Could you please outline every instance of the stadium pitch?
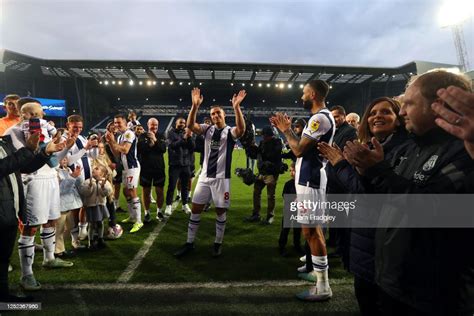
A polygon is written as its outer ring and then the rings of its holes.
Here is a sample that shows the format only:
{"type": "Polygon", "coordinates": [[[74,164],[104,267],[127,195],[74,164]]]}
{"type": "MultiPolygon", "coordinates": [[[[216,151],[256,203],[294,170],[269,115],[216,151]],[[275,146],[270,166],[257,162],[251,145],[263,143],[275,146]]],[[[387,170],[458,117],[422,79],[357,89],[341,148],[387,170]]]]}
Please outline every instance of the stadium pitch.
{"type": "MultiPolygon", "coordinates": [[[[301,314],[322,312],[326,315],[333,312],[357,315],[358,308],[353,291],[352,276],[344,270],[340,260],[330,258],[330,281],[334,296],[330,301],[322,303],[298,302],[294,295],[311,284],[298,279],[296,269],[300,265],[299,256],[292,248],[291,233],[287,247],[291,256],[283,258],[278,253],[278,239],[281,226],[282,201],[281,194],[283,185],[289,178],[289,172],[279,177],[277,188],[276,219],[272,225],[261,225],[257,223],[244,223],[243,218],[250,215],[252,208],[252,197],[253,187],[245,185],[237,176],[233,175],[231,185],[231,206],[228,214],[222,257],[212,259],[211,252],[215,234],[215,213],[212,208],[203,215],[196,241],[196,251],[178,260],[172,255],[186,240],[188,216],[183,213],[179,203],[167,222],[159,223],[155,220],[156,206],[152,205],[153,221],[135,234],[129,234],[130,224],[121,224],[124,229],[122,238],[107,242],[107,249],[91,252],[82,252],[70,260],[74,262],[74,268],[61,270],[47,270],[41,267],[42,253],[37,251],[33,270],[37,279],[44,286],[40,292],[33,293],[36,302],[42,302],[42,311],[34,314],[62,315],[117,314],[239,314],[301,314]]],[[[15,289],[20,276],[18,255],[14,253],[11,260],[15,270],[9,275],[11,287],[15,289]]],[[[233,170],[238,167],[245,167],[246,156],[243,150],[233,150],[233,170]]],[[[262,193],[262,215],[266,206],[266,193],[262,193]]],[[[118,222],[126,217],[126,213],[118,213],[118,222]]],[[[121,196],[122,207],[127,204],[121,196]]]]}

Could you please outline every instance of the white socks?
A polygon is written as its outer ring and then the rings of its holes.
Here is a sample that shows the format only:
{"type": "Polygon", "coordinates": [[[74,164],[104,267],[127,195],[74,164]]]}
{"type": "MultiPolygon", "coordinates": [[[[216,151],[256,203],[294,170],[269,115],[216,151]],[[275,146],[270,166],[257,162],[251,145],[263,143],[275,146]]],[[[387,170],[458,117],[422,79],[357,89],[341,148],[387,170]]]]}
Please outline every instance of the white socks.
{"type": "Polygon", "coordinates": [[[41,227],[40,233],[41,241],[41,242],[43,246],[44,261],[48,261],[53,260],[55,259],[54,255],[55,247],[55,228],[53,227],[41,227]]]}
{"type": "Polygon", "coordinates": [[[222,243],[225,231],[226,221],[226,212],[225,212],[221,215],[217,215],[216,218],[216,232],[215,243],[222,243]]]}
{"type": "Polygon", "coordinates": [[[32,265],[34,261],[35,249],[34,240],[34,236],[26,236],[20,235],[18,242],[18,248],[20,261],[21,271],[21,275],[22,277],[33,274],[32,265]]]}
{"type": "Polygon", "coordinates": [[[190,217],[189,221],[188,226],[187,243],[193,243],[200,224],[200,222],[201,214],[191,214],[190,217]]]}

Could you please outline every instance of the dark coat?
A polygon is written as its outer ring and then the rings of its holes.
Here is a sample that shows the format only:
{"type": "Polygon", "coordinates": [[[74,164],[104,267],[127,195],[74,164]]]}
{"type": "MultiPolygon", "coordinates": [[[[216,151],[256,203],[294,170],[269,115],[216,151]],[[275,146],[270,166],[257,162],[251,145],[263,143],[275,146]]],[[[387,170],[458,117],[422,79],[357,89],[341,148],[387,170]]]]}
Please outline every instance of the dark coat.
{"type": "Polygon", "coordinates": [[[169,165],[172,166],[191,166],[193,159],[195,144],[192,136],[184,140],[184,130],[177,130],[173,128],[168,131],[167,140],[168,147],[169,165]]]}
{"type": "MultiPolygon", "coordinates": [[[[454,315],[460,313],[474,313],[474,252],[467,249],[465,243],[474,240],[474,229],[422,228],[376,228],[376,282],[381,289],[393,298],[420,310],[431,314],[454,315]]],[[[404,193],[433,194],[466,193],[466,177],[474,171],[474,163],[465,150],[463,142],[439,129],[434,129],[421,137],[415,137],[404,145],[399,147],[389,159],[377,164],[365,172],[376,192],[397,194],[404,193]],[[430,169],[424,166],[435,158],[436,163],[431,163],[430,169]]],[[[399,203],[399,196],[389,195],[380,212],[379,222],[386,222],[398,217],[389,206],[399,203]]]]}
{"type": "Polygon", "coordinates": [[[20,208],[18,215],[20,219],[24,218],[26,207],[22,181],[20,175],[20,171],[24,173],[30,173],[35,171],[42,167],[49,159],[49,156],[42,150],[36,155],[29,149],[24,147],[15,152],[10,136],[0,137],[0,146],[4,149],[8,156],[0,160],[0,227],[5,226],[17,226],[18,222],[14,205],[14,196],[12,184],[9,175],[15,173],[17,184],[18,182],[20,208]]]}

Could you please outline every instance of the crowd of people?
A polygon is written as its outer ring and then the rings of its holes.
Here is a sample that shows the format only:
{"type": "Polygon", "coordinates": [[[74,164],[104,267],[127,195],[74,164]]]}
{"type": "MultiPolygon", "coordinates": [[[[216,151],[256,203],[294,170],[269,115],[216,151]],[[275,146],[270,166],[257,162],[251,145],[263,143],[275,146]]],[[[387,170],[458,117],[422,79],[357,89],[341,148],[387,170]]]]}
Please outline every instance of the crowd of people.
{"type": "MultiPolygon", "coordinates": [[[[18,248],[21,273],[20,286],[26,290],[39,290],[41,285],[34,276],[35,236],[39,227],[43,254],[43,266],[47,268],[72,268],[74,262],[65,260],[84,247],[95,252],[105,247],[105,239],[120,239],[124,230],[116,221],[116,213],[122,211],[119,202],[121,186],[127,202],[128,217],[122,222],[133,223],[130,233],[138,233],[145,223],[152,221],[151,203],[157,203],[156,221],[164,221],[171,215],[176,187],[185,213],[189,215],[186,243],[173,254],[179,259],[195,249],[194,242],[201,220],[201,214],[213,203],[216,213],[213,257],[220,257],[231,198],[230,178],[233,148],[249,127],[239,107],[246,96],[244,89],[232,97],[236,126],[226,126],[226,114],[222,106],[211,106],[209,118],[199,125],[197,115],[203,100],[200,89],[194,88],[191,93],[192,107],[187,117],[177,117],[172,128],[165,135],[158,132],[159,118],[150,118],[145,129],[133,113],[128,117],[117,113],[103,136],[93,133],[83,137],[83,118],[78,115],[68,116],[66,128],[57,128],[45,119],[40,103],[34,99],[8,95],[4,100],[6,115],[0,122],[0,162],[2,198],[0,220],[0,301],[17,301],[22,299],[10,294],[8,286],[9,259],[19,230],[18,248]],[[200,173],[191,199],[191,185],[194,175],[194,152],[200,152],[200,173]],[[164,195],[166,178],[164,154],[168,152],[168,189],[164,195]],[[142,197],[137,192],[139,184],[142,188],[142,197]]],[[[462,75],[442,70],[435,70],[412,77],[404,93],[398,97],[384,96],[371,101],[361,116],[356,113],[347,114],[343,106],[325,107],[330,86],[322,80],[312,80],[304,86],[301,101],[309,114],[307,118],[294,121],[284,113],[275,113],[263,129],[261,142],[245,147],[247,156],[258,164],[253,180],[253,209],[245,221],[270,225],[274,222],[277,182],[280,174],[286,172],[283,159],[291,159],[290,180],[284,184],[283,195],[294,194],[297,201],[310,198],[315,201],[325,197],[327,193],[386,193],[385,201],[369,212],[377,222],[391,217],[389,206],[393,194],[408,193],[437,194],[470,193],[474,190],[474,97],[471,81],[462,75]],[[267,216],[261,217],[261,192],[267,186],[267,216]],[[275,127],[284,136],[287,152],[275,131],[275,127]]],[[[301,215],[298,220],[302,229],[294,228],[293,244],[305,264],[297,269],[301,278],[313,282],[312,286],[296,296],[303,301],[325,301],[333,296],[329,278],[328,244],[336,248],[334,255],[342,258],[345,268],[354,275],[354,289],[361,313],[365,315],[433,315],[472,314],[474,310],[474,254],[463,245],[474,237],[474,229],[375,227],[330,228],[328,232],[318,223],[301,215]],[[306,245],[301,245],[301,235],[306,245]]],[[[282,224],[278,245],[281,256],[287,256],[286,246],[290,229],[282,224]]],[[[355,213],[351,221],[365,221],[355,213]]]]}

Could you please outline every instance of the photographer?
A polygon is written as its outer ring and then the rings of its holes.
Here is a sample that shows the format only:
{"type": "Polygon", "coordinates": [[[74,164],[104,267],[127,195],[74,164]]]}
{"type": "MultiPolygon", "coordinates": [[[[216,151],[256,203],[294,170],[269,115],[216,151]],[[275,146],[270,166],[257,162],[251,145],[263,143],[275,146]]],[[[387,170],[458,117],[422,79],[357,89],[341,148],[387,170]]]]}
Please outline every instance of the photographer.
{"type": "Polygon", "coordinates": [[[154,186],[157,198],[157,212],[156,219],[160,221],[164,219],[161,209],[163,205],[163,189],[165,181],[165,167],[163,155],[166,151],[166,141],[163,134],[158,133],[159,121],[155,118],[150,118],[147,123],[148,132],[140,135],[138,141],[137,147],[138,151],[138,157],[141,165],[140,182],[143,189],[142,194],[142,198],[145,210],[145,215],[144,222],[151,222],[150,209],[151,200],[150,196],[152,184],[154,186]]]}
{"type": "Polygon", "coordinates": [[[267,186],[267,215],[266,220],[261,223],[266,224],[271,224],[274,219],[275,197],[275,191],[278,178],[282,165],[281,156],[282,148],[282,144],[280,140],[276,138],[271,127],[266,125],[262,130],[263,139],[260,143],[259,146],[250,151],[253,157],[257,159],[257,165],[259,173],[256,178],[254,186],[253,201],[254,208],[251,216],[245,219],[246,222],[256,222],[260,220],[261,198],[261,193],[264,187],[267,186]]]}

